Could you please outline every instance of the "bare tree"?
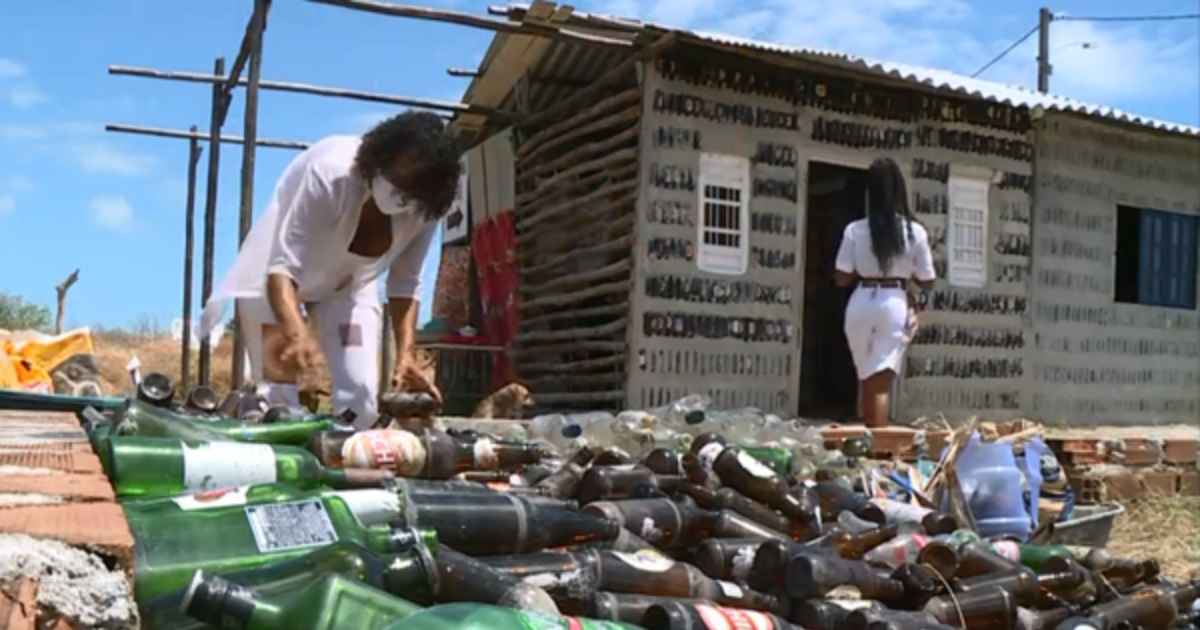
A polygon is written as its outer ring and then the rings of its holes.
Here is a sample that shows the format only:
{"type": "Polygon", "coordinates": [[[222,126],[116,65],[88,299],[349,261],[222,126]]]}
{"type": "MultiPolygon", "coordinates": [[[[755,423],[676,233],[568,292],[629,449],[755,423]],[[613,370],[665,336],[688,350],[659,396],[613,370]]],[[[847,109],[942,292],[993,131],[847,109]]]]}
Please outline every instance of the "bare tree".
{"type": "Polygon", "coordinates": [[[63,330],[66,294],[71,287],[78,279],[79,273],[79,269],[75,269],[63,282],[56,286],[57,298],[57,313],[55,323],[55,334],[61,334],[63,330]]]}

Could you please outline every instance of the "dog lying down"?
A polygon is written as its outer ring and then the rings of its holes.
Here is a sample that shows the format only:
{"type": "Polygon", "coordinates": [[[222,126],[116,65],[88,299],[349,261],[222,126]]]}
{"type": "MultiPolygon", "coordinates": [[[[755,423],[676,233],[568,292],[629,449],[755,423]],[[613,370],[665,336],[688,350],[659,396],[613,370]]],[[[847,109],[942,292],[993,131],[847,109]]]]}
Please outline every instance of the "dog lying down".
{"type": "Polygon", "coordinates": [[[534,398],[528,388],[524,384],[513,382],[497,390],[480,401],[470,417],[480,419],[522,419],[524,412],[535,404],[534,398]]]}

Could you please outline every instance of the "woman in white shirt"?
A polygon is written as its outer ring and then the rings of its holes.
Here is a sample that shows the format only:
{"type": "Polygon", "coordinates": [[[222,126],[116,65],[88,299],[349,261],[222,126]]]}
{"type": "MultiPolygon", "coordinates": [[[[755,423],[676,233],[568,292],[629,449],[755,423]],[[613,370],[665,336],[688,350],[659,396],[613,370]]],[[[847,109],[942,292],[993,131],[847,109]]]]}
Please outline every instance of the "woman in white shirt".
{"type": "Polygon", "coordinates": [[[913,221],[908,205],[906,187],[901,170],[894,160],[882,157],[871,164],[868,179],[867,218],[852,222],[846,227],[836,259],[835,282],[839,287],[858,284],[846,308],[845,330],[860,382],[859,412],[868,427],[882,427],[888,424],[891,388],[917,324],[915,311],[911,307],[907,289],[911,281],[924,290],[930,288],[936,278],[927,233],[923,226],[913,221]]]}
{"type": "Polygon", "coordinates": [[[416,365],[412,352],[422,265],[440,219],[449,208],[460,176],[459,150],[438,116],[423,112],[407,112],[383,122],[363,136],[333,136],[321,140],[292,160],[281,176],[267,210],[256,220],[235,262],[205,308],[201,323],[202,335],[218,323],[226,303],[234,298],[254,380],[271,403],[299,406],[297,383],[300,372],[314,366],[319,352],[323,354],[333,379],[333,411],[353,410],[358,428],[369,427],[377,418],[378,363],[382,318],[378,280],[386,272],[387,309],[391,317],[398,354],[392,384],[441,396],[416,365]],[[305,316],[316,319],[316,339],[306,325],[305,316]]]}

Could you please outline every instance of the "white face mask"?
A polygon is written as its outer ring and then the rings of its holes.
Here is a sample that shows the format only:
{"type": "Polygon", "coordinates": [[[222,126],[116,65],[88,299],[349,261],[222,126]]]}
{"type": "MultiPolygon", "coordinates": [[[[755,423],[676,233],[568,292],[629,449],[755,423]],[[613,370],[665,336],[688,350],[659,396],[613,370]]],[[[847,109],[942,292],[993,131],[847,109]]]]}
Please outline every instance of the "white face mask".
{"type": "Polygon", "coordinates": [[[415,204],[410,201],[408,197],[401,192],[381,175],[377,174],[371,179],[371,193],[376,204],[382,213],[393,216],[409,214],[415,211],[415,204]]]}

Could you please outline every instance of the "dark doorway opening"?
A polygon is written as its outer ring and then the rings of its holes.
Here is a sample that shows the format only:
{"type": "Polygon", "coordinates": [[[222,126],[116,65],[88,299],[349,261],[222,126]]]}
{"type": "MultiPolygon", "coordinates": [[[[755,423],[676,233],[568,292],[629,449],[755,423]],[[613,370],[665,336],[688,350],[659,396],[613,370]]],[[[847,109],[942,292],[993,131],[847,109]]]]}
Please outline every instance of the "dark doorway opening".
{"type": "Polygon", "coordinates": [[[805,259],[805,297],[799,403],[801,417],[841,419],[856,416],[858,380],[843,329],[844,312],[853,289],[836,287],[833,280],[835,259],[846,225],[865,216],[866,170],[811,161],[809,170],[805,259]]]}

